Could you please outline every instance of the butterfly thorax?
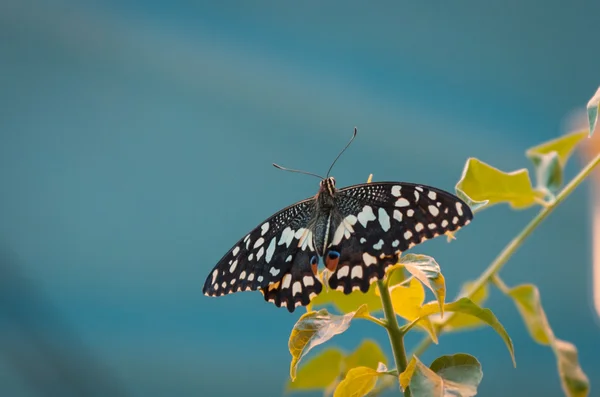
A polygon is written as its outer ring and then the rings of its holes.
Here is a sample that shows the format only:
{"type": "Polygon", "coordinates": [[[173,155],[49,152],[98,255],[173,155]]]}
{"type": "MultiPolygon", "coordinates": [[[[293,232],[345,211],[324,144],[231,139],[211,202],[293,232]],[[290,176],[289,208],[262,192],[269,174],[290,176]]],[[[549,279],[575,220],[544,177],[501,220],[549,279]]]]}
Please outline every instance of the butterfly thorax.
{"type": "Polygon", "coordinates": [[[342,217],[336,205],[336,198],[337,190],[335,186],[335,180],[332,176],[321,181],[319,191],[315,198],[315,209],[313,217],[309,223],[308,227],[312,232],[314,245],[318,255],[322,257],[326,253],[326,248],[329,244],[333,236],[335,230],[341,221],[342,217]]]}

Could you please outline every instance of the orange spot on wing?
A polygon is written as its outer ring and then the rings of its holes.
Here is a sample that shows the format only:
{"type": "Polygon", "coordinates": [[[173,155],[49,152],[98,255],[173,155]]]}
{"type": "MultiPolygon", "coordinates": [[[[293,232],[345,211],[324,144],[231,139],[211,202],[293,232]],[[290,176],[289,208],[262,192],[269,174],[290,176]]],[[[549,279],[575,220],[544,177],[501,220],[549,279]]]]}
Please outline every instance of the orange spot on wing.
{"type": "Polygon", "coordinates": [[[333,259],[332,259],[328,256],[326,256],[325,259],[325,265],[328,270],[332,272],[335,271],[338,265],[339,259],[339,255],[337,258],[333,259]]]}

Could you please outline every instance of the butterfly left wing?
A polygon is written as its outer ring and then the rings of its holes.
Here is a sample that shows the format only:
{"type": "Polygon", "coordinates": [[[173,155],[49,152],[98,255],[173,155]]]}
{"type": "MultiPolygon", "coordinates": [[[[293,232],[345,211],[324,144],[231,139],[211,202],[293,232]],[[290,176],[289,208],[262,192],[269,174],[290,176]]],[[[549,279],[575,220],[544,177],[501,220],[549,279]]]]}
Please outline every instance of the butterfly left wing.
{"type": "Polygon", "coordinates": [[[313,237],[308,225],[314,211],[314,199],[310,198],[283,209],[264,221],[233,246],[215,266],[205,281],[203,293],[208,296],[220,296],[239,291],[260,290],[267,301],[273,302],[277,307],[286,306],[291,313],[300,304],[307,305],[312,298],[322,290],[322,284],[315,276],[311,266],[311,261],[316,254],[313,244],[313,237]]]}
{"type": "Polygon", "coordinates": [[[408,183],[388,182],[378,182],[351,186],[337,191],[336,204],[341,216],[341,220],[334,233],[324,257],[326,266],[334,270],[328,279],[330,288],[341,290],[347,295],[356,289],[367,292],[371,283],[384,277],[386,269],[396,263],[401,253],[424,241],[449,232],[454,232],[471,221],[473,215],[468,205],[457,197],[448,192],[428,186],[408,183]]]}

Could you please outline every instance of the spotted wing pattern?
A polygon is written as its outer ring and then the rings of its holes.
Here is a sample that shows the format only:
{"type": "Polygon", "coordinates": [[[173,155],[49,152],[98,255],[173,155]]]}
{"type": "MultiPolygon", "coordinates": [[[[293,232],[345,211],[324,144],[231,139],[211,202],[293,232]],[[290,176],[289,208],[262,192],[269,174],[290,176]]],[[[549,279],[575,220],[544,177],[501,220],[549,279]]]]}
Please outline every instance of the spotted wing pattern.
{"type": "Polygon", "coordinates": [[[273,302],[277,307],[286,306],[291,313],[300,304],[307,305],[312,298],[322,290],[322,285],[311,269],[310,261],[315,255],[312,232],[307,225],[314,212],[314,199],[310,198],[297,203],[278,212],[251,231],[231,248],[212,270],[204,284],[203,293],[208,296],[219,296],[239,291],[261,290],[266,300],[273,302]]]}
{"type": "Polygon", "coordinates": [[[424,241],[449,232],[454,232],[471,221],[473,215],[468,205],[457,197],[445,191],[427,186],[408,183],[388,182],[380,182],[357,185],[341,189],[336,196],[336,205],[342,217],[325,254],[325,262],[336,261],[335,269],[328,279],[330,288],[340,290],[347,294],[355,290],[366,292],[373,281],[383,278],[388,267],[395,264],[401,253],[424,241]]]}

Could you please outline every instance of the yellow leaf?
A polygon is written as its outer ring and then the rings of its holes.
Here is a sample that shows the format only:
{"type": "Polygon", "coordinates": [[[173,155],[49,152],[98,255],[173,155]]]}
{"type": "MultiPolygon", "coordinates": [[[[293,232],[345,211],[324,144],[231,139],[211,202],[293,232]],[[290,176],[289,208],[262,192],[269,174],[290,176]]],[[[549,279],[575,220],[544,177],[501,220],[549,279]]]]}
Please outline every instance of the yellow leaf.
{"type": "Polygon", "coordinates": [[[434,294],[440,306],[441,313],[443,316],[443,306],[445,302],[446,289],[445,284],[445,280],[442,274],[438,263],[431,256],[416,254],[406,254],[400,260],[400,264],[405,267],[407,271],[420,281],[423,285],[429,288],[434,294]]]}
{"type": "Polygon", "coordinates": [[[381,374],[375,369],[364,367],[359,367],[349,370],[343,381],[339,383],[334,393],[333,397],[362,397],[367,395],[375,386],[378,378],[381,374]]]}
{"type": "Polygon", "coordinates": [[[324,309],[303,314],[292,330],[288,344],[289,349],[292,359],[290,367],[290,377],[293,382],[296,377],[296,372],[298,364],[303,357],[313,348],[329,340],[334,336],[347,330],[351,322],[355,318],[363,318],[368,315],[368,309],[366,305],[362,305],[357,311],[349,313],[343,316],[330,314],[324,309]]]}
{"type": "Polygon", "coordinates": [[[407,390],[406,389],[409,385],[417,364],[417,357],[413,355],[413,356],[409,362],[406,369],[399,376],[399,382],[403,391],[407,390]]]}
{"type": "MultiPolygon", "coordinates": [[[[421,313],[421,308],[425,298],[425,291],[420,281],[413,277],[408,285],[409,286],[399,285],[390,288],[390,293],[395,313],[401,317],[409,321],[412,321],[417,319],[421,313]]],[[[435,343],[437,343],[437,336],[435,330],[431,321],[428,317],[424,317],[416,323],[427,332],[435,343]]]]}
{"type": "Polygon", "coordinates": [[[565,393],[569,397],[584,397],[588,396],[590,387],[588,378],[579,365],[577,350],[573,344],[558,339],[554,339],[553,346],[554,351],[557,358],[559,375],[561,380],[561,384],[565,393]]]}
{"type": "Polygon", "coordinates": [[[330,348],[319,352],[319,354],[313,357],[298,369],[296,378],[293,382],[289,381],[287,387],[288,390],[306,390],[325,389],[335,381],[340,374],[342,363],[344,359],[344,354],[341,350],[334,348],[330,348]]]}
{"type": "Polygon", "coordinates": [[[521,169],[510,173],[504,172],[475,158],[469,158],[465,165],[462,176],[455,188],[458,196],[467,198],[471,201],[487,204],[489,206],[500,203],[507,203],[512,207],[516,209],[520,209],[528,207],[544,199],[544,194],[533,189],[527,169],[521,169]]]}
{"type": "Polygon", "coordinates": [[[380,298],[376,294],[377,284],[373,283],[367,293],[363,293],[360,291],[355,291],[347,295],[340,291],[329,289],[325,289],[310,302],[313,307],[321,307],[327,305],[331,305],[337,308],[342,313],[348,313],[356,310],[361,306],[365,304],[369,307],[370,312],[373,313],[382,309],[380,298]]]}

